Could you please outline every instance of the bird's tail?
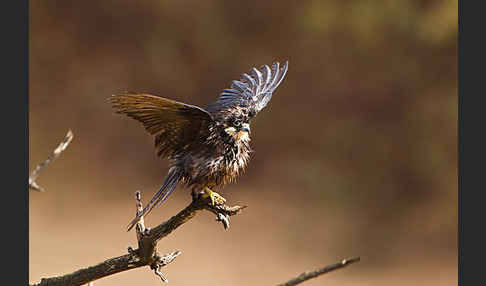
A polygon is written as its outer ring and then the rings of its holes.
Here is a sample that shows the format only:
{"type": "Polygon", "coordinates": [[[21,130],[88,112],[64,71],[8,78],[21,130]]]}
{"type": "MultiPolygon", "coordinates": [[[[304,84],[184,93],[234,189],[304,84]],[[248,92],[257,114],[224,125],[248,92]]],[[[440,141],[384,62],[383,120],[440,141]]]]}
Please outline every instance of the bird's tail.
{"type": "Polygon", "coordinates": [[[169,172],[163,184],[142,211],[142,212],[137,214],[135,218],[129,223],[127,231],[130,231],[137,222],[139,221],[140,217],[148,215],[154,208],[161,204],[166,200],[176,187],[180,180],[182,179],[183,175],[182,171],[176,167],[172,167],[169,172]]]}

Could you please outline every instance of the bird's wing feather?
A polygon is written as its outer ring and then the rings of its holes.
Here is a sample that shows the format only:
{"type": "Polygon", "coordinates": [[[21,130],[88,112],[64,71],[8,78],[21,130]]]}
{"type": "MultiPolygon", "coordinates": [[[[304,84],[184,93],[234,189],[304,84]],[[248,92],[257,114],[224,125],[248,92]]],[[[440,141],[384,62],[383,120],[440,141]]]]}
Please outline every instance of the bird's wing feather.
{"type": "Polygon", "coordinates": [[[147,94],[126,93],[111,96],[109,100],[117,113],[124,114],[141,122],[147,131],[151,134],[155,136],[155,145],[158,156],[171,158],[177,155],[181,155],[191,150],[192,152],[197,151],[198,146],[203,147],[201,143],[210,135],[210,131],[213,126],[214,122],[211,116],[208,112],[201,108],[160,97],[147,94]]]}
{"type": "Polygon", "coordinates": [[[283,80],[286,74],[288,67],[288,62],[287,60],[281,68],[279,62],[274,63],[271,68],[267,65],[262,66],[261,70],[254,68],[251,69],[250,74],[244,73],[239,80],[234,80],[230,88],[224,90],[221,94],[219,99],[208,106],[207,110],[211,112],[217,112],[222,111],[236,107],[236,106],[247,109],[251,117],[255,115],[267,105],[271,98],[273,93],[283,80]]]}

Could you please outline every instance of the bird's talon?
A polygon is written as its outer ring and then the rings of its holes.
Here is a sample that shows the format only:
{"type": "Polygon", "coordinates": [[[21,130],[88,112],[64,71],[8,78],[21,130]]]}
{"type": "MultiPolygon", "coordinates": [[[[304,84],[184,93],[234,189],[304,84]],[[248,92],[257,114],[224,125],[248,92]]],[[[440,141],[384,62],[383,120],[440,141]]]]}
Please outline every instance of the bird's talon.
{"type": "Polygon", "coordinates": [[[209,197],[211,201],[211,205],[213,206],[216,204],[224,204],[226,201],[226,199],[217,193],[213,191],[206,187],[204,189],[204,193],[202,196],[203,198],[207,198],[209,197]]]}

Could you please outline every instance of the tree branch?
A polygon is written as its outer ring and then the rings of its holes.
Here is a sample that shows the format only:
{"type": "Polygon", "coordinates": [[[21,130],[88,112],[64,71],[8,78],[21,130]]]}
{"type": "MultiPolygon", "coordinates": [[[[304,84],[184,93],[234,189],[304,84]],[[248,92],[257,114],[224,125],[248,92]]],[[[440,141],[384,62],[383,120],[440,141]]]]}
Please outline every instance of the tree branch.
{"type": "MultiPolygon", "coordinates": [[[[83,285],[95,280],[117,273],[133,269],[144,266],[150,266],[154,273],[162,279],[162,281],[167,282],[167,280],[159,270],[168,264],[181,254],[180,250],[160,256],[155,249],[158,241],[195,216],[198,211],[203,210],[207,210],[218,215],[218,220],[223,217],[223,224],[225,228],[229,227],[229,217],[238,213],[247,206],[237,206],[231,207],[223,204],[211,206],[209,198],[204,198],[200,195],[196,195],[190,204],[176,215],[152,229],[145,228],[143,218],[143,216],[136,225],[138,248],[134,250],[129,246],[127,254],[106,260],[96,265],[78,270],[69,274],[56,277],[44,278],[37,284],[32,284],[32,286],[74,286],[83,285]]],[[[141,211],[142,207],[140,192],[136,191],[137,212],[141,211]]]]}
{"type": "MultiPolygon", "coordinates": [[[[124,254],[120,256],[108,259],[96,265],[81,269],[69,274],[48,278],[43,278],[38,284],[30,284],[30,286],[78,286],[86,284],[93,286],[93,281],[108,276],[121,272],[145,266],[149,266],[160,279],[164,282],[168,282],[167,278],[161,273],[160,269],[173,261],[182,252],[176,251],[160,256],[156,250],[157,243],[180,226],[195,216],[198,211],[205,210],[212,212],[216,215],[216,220],[222,223],[225,229],[229,229],[229,217],[241,212],[247,206],[235,206],[231,207],[224,204],[219,204],[211,205],[210,198],[204,198],[199,194],[193,194],[192,202],[185,208],[177,214],[166,221],[151,229],[145,227],[143,215],[138,221],[135,228],[137,237],[138,248],[134,250],[128,246],[128,254],[124,254]]],[[[58,158],[71,142],[73,138],[73,134],[70,129],[65,138],[48,158],[48,159],[36,167],[29,177],[29,188],[40,191],[44,189],[37,185],[35,181],[42,170],[51,162],[58,158]]],[[[299,284],[305,281],[344,267],[361,260],[357,257],[310,272],[305,272],[297,277],[277,286],[291,286],[299,284]]],[[[143,205],[141,199],[141,194],[138,190],[135,194],[137,215],[143,211],[143,205]]]]}
{"type": "Polygon", "coordinates": [[[44,190],[43,188],[39,186],[36,182],[36,180],[39,175],[40,171],[42,171],[48,164],[52,162],[59,157],[62,152],[66,149],[72,140],[73,138],[73,134],[71,130],[68,130],[68,132],[64,139],[53,152],[45,161],[40,164],[34,169],[29,177],[29,189],[33,189],[34,190],[43,192],[44,190]]]}
{"type": "Polygon", "coordinates": [[[358,262],[360,261],[360,257],[356,257],[356,258],[349,259],[345,259],[339,263],[334,264],[326,266],[322,268],[315,270],[316,271],[305,272],[301,274],[297,277],[290,280],[282,284],[276,285],[279,286],[291,286],[299,284],[305,281],[319,276],[330,272],[335,270],[343,268],[353,263],[358,262]]]}

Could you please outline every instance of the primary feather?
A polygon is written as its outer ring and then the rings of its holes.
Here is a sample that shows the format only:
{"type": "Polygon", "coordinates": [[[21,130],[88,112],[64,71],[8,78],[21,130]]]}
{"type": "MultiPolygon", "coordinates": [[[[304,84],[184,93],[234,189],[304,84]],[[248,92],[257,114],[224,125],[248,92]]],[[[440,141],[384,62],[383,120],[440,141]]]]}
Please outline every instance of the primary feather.
{"type": "Polygon", "coordinates": [[[236,108],[241,108],[246,110],[250,117],[254,116],[264,108],[266,107],[271,98],[274,91],[281,83],[288,69],[288,62],[287,60],[281,68],[279,63],[277,62],[273,64],[271,69],[268,65],[261,66],[262,72],[255,68],[251,69],[250,74],[244,73],[239,80],[234,80],[230,88],[223,91],[218,100],[212,103],[205,109],[212,113],[224,112],[229,109],[236,108]]]}

